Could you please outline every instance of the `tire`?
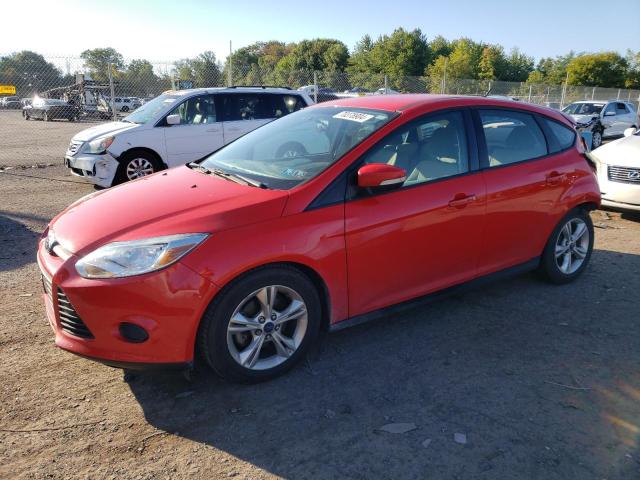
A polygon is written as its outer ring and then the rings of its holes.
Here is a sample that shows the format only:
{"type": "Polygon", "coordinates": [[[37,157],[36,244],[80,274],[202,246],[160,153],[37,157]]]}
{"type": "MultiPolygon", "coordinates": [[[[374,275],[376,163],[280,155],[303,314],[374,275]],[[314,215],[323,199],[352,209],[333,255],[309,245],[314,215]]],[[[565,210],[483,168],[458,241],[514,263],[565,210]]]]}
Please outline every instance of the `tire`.
{"type": "Polygon", "coordinates": [[[592,253],[594,241],[594,229],[592,221],[587,211],[581,208],[576,208],[568,213],[558,224],[552,233],[543,252],[538,271],[545,280],[555,284],[565,284],[573,281],[581,275],[588,263],[592,253]],[[582,235],[577,235],[581,224],[584,229],[582,235]],[[570,227],[571,241],[568,236],[569,232],[570,227]]]}
{"type": "Polygon", "coordinates": [[[119,165],[112,185],[116,185],[145,176],[152,174],[162,169],[162,165],[158,159],[152,154],[146,151],[134,150],[123,155],[119,160],[119,165]]]}
{"type": "Polygon", "coordinates": [[[591,150],[593,150],[601,146],[602,144],[602,130],[595,130],[592,134],[592,139],[591,150]]]}
{"type": "Polygon", "coordinates": [[[197,347],[200,357],[220,376],[229,381],[239,383],[255,383],[272,379],[290,370],[302,358],[317,339],[320,328],[322,311],[320,297],[315,286],[308,277],[293,267],[282,266],[258,269],[230,283],[214,300],[208,308],[202,319],[197,338],[197,347]],[[271,316],[266,308],[267,291],[276,292],[271,316]],[[297,312],[298,316],[279,323],[287,311],[297,312]],[[234,322],[232,318],[238,318],[250,325],[234,322]]]}
{"type": "Polygon", "coordinates": [[[23,115],[26,121],[29,121],[30,119],[30,117],[28,113],[24,113],[24,115],[23,115]]]}
{"type": "Polygon", "coordinates": [[[307,152],[305,148],[302,144],[298,142],[292,141],[284,144],[277,150],[275,154],[276,158],[290,158],[307,155],[307,152]]]}

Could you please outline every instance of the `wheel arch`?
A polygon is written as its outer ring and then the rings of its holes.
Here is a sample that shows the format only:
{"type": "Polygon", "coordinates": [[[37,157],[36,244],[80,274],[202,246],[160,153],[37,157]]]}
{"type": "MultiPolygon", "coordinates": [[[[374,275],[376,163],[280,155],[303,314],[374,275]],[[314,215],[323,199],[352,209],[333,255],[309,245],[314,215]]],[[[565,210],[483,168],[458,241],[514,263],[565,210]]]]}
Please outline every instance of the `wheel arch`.
{"type": "Polygon", "coordinates": [[[133,147],[123,151],[118,157],[118,161],[128,155],[132,154],[136,152],[143,152],[153,156],[158,162],[162,169],[168,169],[168,165],[164,161],[160,155],[154,150],[148,147],[133,147]]]}

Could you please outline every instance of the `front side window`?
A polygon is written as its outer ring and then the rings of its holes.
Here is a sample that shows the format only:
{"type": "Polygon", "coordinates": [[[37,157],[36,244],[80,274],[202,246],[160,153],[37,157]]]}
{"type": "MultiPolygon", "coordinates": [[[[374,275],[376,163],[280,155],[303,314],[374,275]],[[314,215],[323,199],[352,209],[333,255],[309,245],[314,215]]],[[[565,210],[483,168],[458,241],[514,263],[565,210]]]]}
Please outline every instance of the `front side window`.
{"type": "Polygon", "coordinates": [[[521,112],[501,110],[487,110],[481,109],[479,112],[486,143],[489,162],[489,166],[492,167],[511,164],[544,156],[548,153],[545,137],[532,115],[521,112]]]}
{"type": "Polygon", "coordinates": [[[291,189],[315,177],[338,160],[346,153],[384,125],[395,115],[391,112],[359,108],[339,107],[318,107],[298,111],[285,116],[247,134],[208,157],[202,164],[206,168],[220,170],[241,175],[263,183],[269,188],[280,189],[291,189]]]}
{"type": "Polygon", "coordinates": [[[611,103],[609,104],[608,104],[604,111],[604,114],[612,113],[615,114],[616,112],[616,107],[615,103],[611,103]]]}
{"type": "Polygon", "coordinates": [[[181,96],[173,94],[163,94],[147,102],[135,111],[124,118],[123,121],[140,124],[145,124],[149,122],[156,121],[159,114],[174,105],[180,100],[181,96]]]}
{"type": "Polygon", "coordinates": [[[217,118],[214,97],[211,95],[199,95],[188,99],[173,110],[170,114],[176,114],[180,116],[180,125],[195,125],[216,123],[217,118]]]}
{"type": "Polygon", "coordinates": [[[408,186],[464,173],[469,171],[468,152],[463,114],[459,112],[435,113],[403,125],[386,137],[369,151],[364,158],[364,163],[383,163],[403,168],[408,175],[403,186],[408,186]]]}

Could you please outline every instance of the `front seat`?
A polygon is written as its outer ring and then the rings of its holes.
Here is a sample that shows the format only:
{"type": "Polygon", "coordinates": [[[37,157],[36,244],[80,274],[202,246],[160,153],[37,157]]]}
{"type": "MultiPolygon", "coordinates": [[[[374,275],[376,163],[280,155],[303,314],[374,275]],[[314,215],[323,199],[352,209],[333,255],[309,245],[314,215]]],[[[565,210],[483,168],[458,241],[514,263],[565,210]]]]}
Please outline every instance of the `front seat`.
{"type": "Polygon", "coordinates": [[[454,128],[444,127],[436,130],[432,136],[420,147],[420,151],[418,156],[421,160],[411,172],[406,183],[416,183],[438,178],[446,177],[462,173],[464,166],[459,163],[459,146],[458,134],[454,128]]]}

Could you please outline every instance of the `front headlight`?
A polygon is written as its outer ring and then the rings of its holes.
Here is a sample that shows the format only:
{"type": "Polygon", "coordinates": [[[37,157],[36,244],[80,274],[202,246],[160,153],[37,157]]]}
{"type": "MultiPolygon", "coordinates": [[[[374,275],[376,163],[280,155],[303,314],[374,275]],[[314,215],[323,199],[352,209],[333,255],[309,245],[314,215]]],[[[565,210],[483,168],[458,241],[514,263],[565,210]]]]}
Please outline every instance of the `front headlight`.
{"type": "Polygon", "coordinates": [[[95,154],[99,154],[104,153],[107,149],[114,141],[115,137],[110,136],[108,137],[104,137],[98,138],[92,141],[87,143],[84,149],[85,153],[95,154]]]}
{"type": "Polygon", "coordinates": [[[78,261],[75,266],[76,270],[82,277],[90,279],[127,277],[152,272],[166,267],[176,262],[203,241],[208,235],[197,233],[166,236],[134,241],[116,242],[105,245],[90,253],[78,261]]]}

